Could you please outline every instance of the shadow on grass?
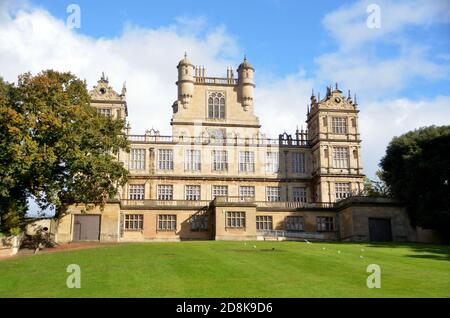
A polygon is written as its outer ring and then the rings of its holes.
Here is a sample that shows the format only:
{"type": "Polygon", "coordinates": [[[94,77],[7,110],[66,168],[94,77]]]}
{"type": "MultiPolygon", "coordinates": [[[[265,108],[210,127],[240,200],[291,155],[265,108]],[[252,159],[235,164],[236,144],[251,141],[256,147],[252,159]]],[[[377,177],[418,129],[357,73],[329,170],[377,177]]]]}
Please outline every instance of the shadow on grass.
{"type": "Polygon", "coordinates": [[[412,243],[390,242],[368,242],[369,247],[378,248],[380,247],[385,248],[409,248],[419,254],[414,254],[406,255],[406,257],[416,258],[421,259],[430,259],[446,261],[450,261],[450,245],[442,245],[419,243],[412,243]]]}

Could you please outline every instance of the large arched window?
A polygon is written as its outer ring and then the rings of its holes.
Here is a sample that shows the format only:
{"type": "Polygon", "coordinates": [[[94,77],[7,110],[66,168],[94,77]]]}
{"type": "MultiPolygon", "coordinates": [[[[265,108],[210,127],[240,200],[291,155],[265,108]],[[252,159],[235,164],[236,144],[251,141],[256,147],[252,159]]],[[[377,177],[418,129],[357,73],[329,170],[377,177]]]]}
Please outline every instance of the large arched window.
{"type": "Polygon", "coordinates": [[[225,96],[223,93],[219,92],[210,92],[208,98],[208,117],[211,118],[225,118],[225,96]]]}

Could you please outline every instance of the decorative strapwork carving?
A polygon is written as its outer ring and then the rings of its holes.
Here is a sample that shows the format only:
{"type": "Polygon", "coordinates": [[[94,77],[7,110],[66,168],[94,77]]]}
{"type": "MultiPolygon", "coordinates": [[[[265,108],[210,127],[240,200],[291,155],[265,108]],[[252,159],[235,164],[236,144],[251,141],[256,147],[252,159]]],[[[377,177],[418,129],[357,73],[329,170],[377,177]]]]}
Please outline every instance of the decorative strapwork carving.
{"type": "Polygon", "coordinates": [[[125,83],[124,83],[121,94],[117,93],[109,84],[108,78],[102,73],[102,77],[100,79],[97,83],[89,93],[92,100],[104,100],[125,101],[126,99],[126,88],[125,83]]]}

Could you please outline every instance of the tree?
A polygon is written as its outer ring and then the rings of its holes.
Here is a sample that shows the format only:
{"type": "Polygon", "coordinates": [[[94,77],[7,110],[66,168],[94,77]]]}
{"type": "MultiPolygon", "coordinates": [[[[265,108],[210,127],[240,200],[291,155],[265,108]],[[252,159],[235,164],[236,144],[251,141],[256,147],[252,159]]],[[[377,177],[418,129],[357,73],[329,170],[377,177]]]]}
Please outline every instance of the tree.
{"type": "Polygon", "coordinates": [[[380,175],[381,179],[385,182],[393,196],[401,200],[406,204],[412,223],[427,228],[436,229],[448,237],[450,236],[450,187],[450,126],[432,126],[412,131],[393,139],[388,146],[386,153],[379,164],[382,169],[380,175]]]}
{"type": "Polygon", "coordinates": [[[125,122],[101,115],[90,105],[90,100],[85,83],[70,73],[62,73],[49,70],[34,76],[28,73],[19,76],[17,85],[9,84],[0,79],[0,160],[2,167],[0,174],[0,227],[12,228],[6,221],[7,214],[11,220],[11,213],[16,216],[15,226],[21,226],[21,221],[26,212],[28,196],[34,196],[41,209],[54,205],[57,218],[65,213],[68,206],[75,203],[102,206],[117,194],[118,187],[125,184],[128,172],[118,160],[116,156],[120,150],[128,150],[128,142],[124,133],[125,122]]]}

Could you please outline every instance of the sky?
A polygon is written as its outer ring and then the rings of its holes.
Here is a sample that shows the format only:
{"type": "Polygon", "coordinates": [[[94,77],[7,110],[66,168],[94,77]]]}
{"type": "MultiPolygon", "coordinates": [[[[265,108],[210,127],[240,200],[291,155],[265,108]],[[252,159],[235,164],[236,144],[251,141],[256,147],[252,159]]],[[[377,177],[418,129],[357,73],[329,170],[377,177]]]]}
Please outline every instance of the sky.
{"type": "Polygon", "coordinates": [[[0,76],[13,83],[19,74],[30,71],[36,73],[44,69],[69,71],[86,80],[90,89],[104,71],[113,87],[119,91],[126,80],[129,118],[133,134],[143,134],[146,129],[156,128],[163,134],[170,134],[171,105],[176,98],[177,64],[186,51],[194,64],[205,66],[207,76],[225,77],[227,67],[237,67],[245,55],[256,69],[255,112],[259,116],[263,132],[272,137],[284,132],[294,133],[296,126],[305,126],[306,108],[312,89],[324,96],[327,85],[338,83],[341,90],[357,94],[360,112],[359,116],[364,172],[373,179],[390,140],[394,137],[423,126],[450,124],[450,1],[427,0],[389,1],[300,1],[296,0],[198,1],[123,1],[0,0],[0,76]],[[80,8],[80,27],[73,27],[71,3],[80,8]]]}

